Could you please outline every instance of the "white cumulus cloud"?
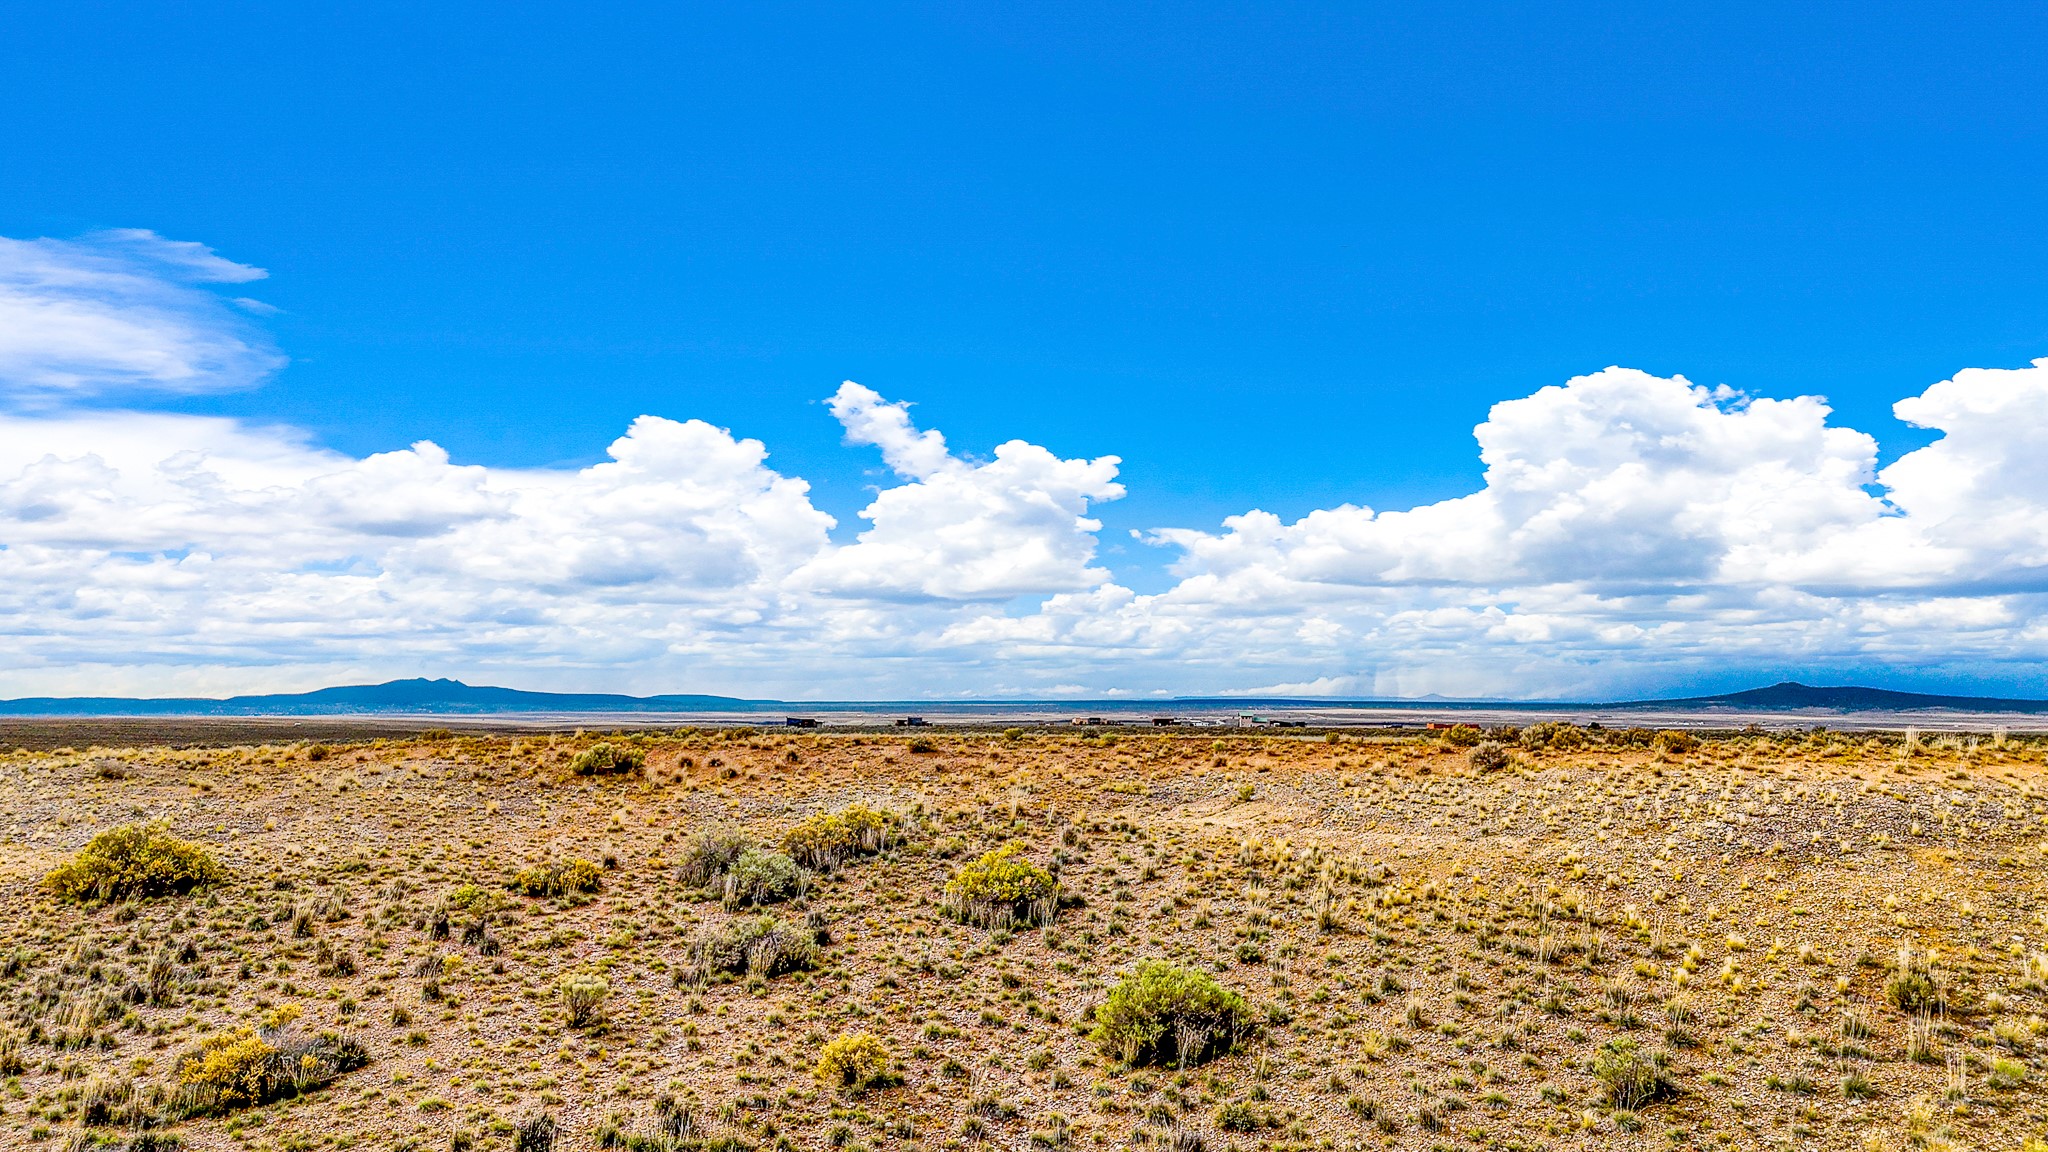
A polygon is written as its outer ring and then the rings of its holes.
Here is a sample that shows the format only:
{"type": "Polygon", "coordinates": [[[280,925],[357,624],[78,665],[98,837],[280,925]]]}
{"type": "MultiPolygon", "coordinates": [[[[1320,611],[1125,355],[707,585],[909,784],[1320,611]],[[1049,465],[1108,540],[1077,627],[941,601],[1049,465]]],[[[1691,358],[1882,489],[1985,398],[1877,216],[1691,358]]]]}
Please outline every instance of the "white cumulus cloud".
{"type": "Polygon", "coordinates": [[[67,241],[0,241],[0,559],[0,693],[249,691],[429,672],[525,685],[831,697],[1277,691],[1322,694],[1596,696],[1685,685],[1719,673],[1921,676],[2048,693],[2048,366],[1963,372],[1897,404],[1898,416],[1942,435],[1880,470],[1873,438],[1837,424],[1821,397],[1761,398],[1614,367],[1498,404],[1474,431],[1486,478],[1472,494],[1410,509],[1326,508],[1291,521],[1254,509],[1212,528],[1166,528],[1143,534],[1172,564],[1164,590],[1137,593],[1100,564],[1096,505],[1122,497],[1118,458],[1077,459],[1016,439],[971,456],[911,419],[910,406],[848,381],[826,401],[854,449],[877,449],[895,479],[875,492],[852,539],[836,540],[806,481],[777,471],[763,442],[696,420],[641,416],[589,468],[502,468],[455,461],[430,441],[358,458],[323,448],[295,429],[145,410],[135,396],[247,386],[282,363],[243,306],[215,292],[262,274],[191,245],[132,230],[67,241]]]}
{"type": "Polygon", "coordinates": [[[1218,652],[1287,653],[1276,666],[1299,669],[1306,646],[1281,642],[1281,628],[1309,622],[1345,652],[1345,674],[1369,673],[1376,692],[1522,695],[1603,691],[1742,668],[1921,669],[1990,680],[2028,678],[2044,656],[2042,592],[2048,591],[2048,479],[2035,448],[2048,440],[2048,359],[2022,370],[1969,370],[1897,405],[1900,417],[1945,434],[1879,472],[1872,438],[1828,423],[1829,407],[1815,396],[1769,401],[1614,367],[1498,406],[1475,431],[1487,469],[1480,492],[1414,509],[1379,513],[1356,505],[1314,512],[1291,523],[1257,510],[1228,520],[1221,531],[1163,530],[1150,539],[1180,549],[1179,585],[1122,610],[1142,622],[1170,618],[1218,652]]]}
{"type": "Polygon", "coordinates": [[[1109,579],[1107,570],[1092,565],[1100,523],[1086,515],[1090,503],[1118,499],[1125,491],[1116,481],[1119,459],[1066,460],[1039,446],[1014,439],[996,447],[994,459],[977,465],[950,455],[939,432],[916,430],[902,404],[889,404],[871,390],[850,381],[843,384],[829,404],[855,444],[875,444],[906,483],[881,491],[860,516],[873,524],[853,545],[820,554],[800,575],[809,587],[839,595],[974,601],[1092,587],[1109,579]]]}

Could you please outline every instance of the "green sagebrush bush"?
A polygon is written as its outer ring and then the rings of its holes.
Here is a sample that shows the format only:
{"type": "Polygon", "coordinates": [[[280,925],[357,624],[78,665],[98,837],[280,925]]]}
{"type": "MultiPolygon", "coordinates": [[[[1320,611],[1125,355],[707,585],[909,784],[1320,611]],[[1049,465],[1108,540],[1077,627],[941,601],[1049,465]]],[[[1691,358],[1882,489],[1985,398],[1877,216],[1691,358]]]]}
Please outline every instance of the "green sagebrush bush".
{"type": "Polygon", "coordinates": [[[900,818],[889,812],[855,804],[836,812],[818,814],[803,821],[785,833],[782,850],[803,866],[826,871],[853,857],[879,853],[900,838],[900,818]]]}
{"type": "Polygon", "coordinates": [[[744,836],[731,831],[715,830],[699,833],[685,849],[677,870],[678,878],[710,895],[718,895],[729,910],[749,905],[757,906],[797,897],[807,889],[810,877],[788,854],[751,845],[744,836]]]}
{"type": "Polygon", "coordinates": [[[1695,751],[1699,745],[1698,738],[1687,732],[1676,730],[1659,730],[1652,739],[1652,746],[1656,752],[1683,755],[1695,751]]]}
{"type": "Polygon", "coordinates": [[[645,751],[633,747],[600,742],[579,751],[571,760],[570,769],[577,775],[599,775],[628,774],[641,769],[645,761],[645,751]]]}
{"type": "Polygon", "coordinates": [[[721,927],[707,925],[692,942],[689,955],[696,979],[701,980],[747,975],[771,978],[787,973],[815,969],[823,958],[814,932],[785,925],[771,914],[738,918],[721,927]]]}
{"type": "Polygon", "coordinates": [[[1484,737],[1482,731],[1474,726],[1460,723],[1454,725],[1443,732],[1442,741],[1453,747],[1468,748],[1478,744],[1484,737]]]}
{"type": "Polygon", "coordinates": [[[1468,763],[1473,770],[1483,773],[1497,771],[1507,767],[1511,758],[1503,745],[1496,741],[1488,740],[1475,745],[1467,754],[1468,763]]]}
{"type": "Polygon", "coordinates": [[[311,1036],[243,1028],[209,1037],[180,1060],[176,1068],[183,1112],[196,1115],[217,1113],[258,1105],[298,1095],[368,1063],[368,1052],[354,1038],[329,1034],[311,1036]]]}
{"type": "Polygon", "coordinates": [[[1601,1084],[1606,1101],[1615,1108],[1632,1111],[1671,1094],[1674,1088],[1666,1076],[1664,1055],[1640,1052],[1633,1040],[1619,1036],[1603,1044],[1594,1057],[1593,1076],[1601,1084]]]}
{"type": "Polygon", "coordinates": [[[1549,749],[1560,751],[1571,751],[1585,747],[1588,742],[1585,730],[1565,721],[1545,721],[1530,726],[1520,732],[1520,741],[1524,747],[1534,750],[1549,749]]]}
{"type": "Polygon", "coordinates": [[[600,885],[602,871],[598,864],[579,858],[563,862],[548,862],[521,869],[512,877],[511,886],[516,890],[529,896],[553,896],[568,893],[594,893],[600,885]]]}
{"type": "Polygon", "coordinates": [[[1128,1064],[1193,1064],[1231,1050],[1257,1027],[1250,1009],[1241,994],[1225,989],[1204,972],[1154,960],[1142,962],[1111,991],[1104,1003],[1096,1008],[1093,1038],[1108,1056],[1128,1064]]]}
{"type": "Polygon", "coordinates": [[[885,1044],[870,1033],[858,1032],[839,1036],[824,1044],[814,1068],[814,1075],[823,1083],[855,1093],[898,1082],[892,1066],[892,1055],[885,1044]]]}
{"type": "Polygon", "coordinates": [[[155,822],[114,828],[96,835],[77,856],[50,872],[44,879],[45,887],[59,898],[83,902],[180,894],[225,880],[228,873],[204,847],[174,838],[162,822],[155,822]]]}
{"type": "Polygon", "coordinates": [[[696,834],[684,848],[677,869],[678,880],[696,887],[709,887],[720,880],[750,845],[746,837],[738,832],[722,829],[709,829],[696,834]]]}
{"type": "Polygon", "coordinates": [[[565,1011],[569,1027],[584,1028],[600,1024],[604,1021],[603,1005],[610,993],[610,985],[603,977],[585,973],[572,973],[561,978],[557,986],[557,992],[565,1011]]]}
{"type": "Polygon", "coordinates": [[[1044,925],[1052,920],[1058,905],[1058,884],[1049,871],[1019,856],[1021,845],[1012,843],[983,855],[979,860],[961,867],[945,885],[944,899],[947,910],[962,921],[992,928],[1006,928],[1022,918],[1044,925]]]}
{"type": "Polygon", "coordinates": [[[746,905],[760,905],[784,900],[802,894],[807,884],[807,874],[787,854],[749,847],[731,865],[724,877],[723,903],[730,910],[746,905]]]}
{"type": "Polygon", "coordinates": [[[1883,990],[1886,1000],[1901,1011],[1909,1013],[1929,1012],[1946,1008],[1946,991],[1935,973],[1933,953],[1917,952],[1909,945],[1901,948],[1883,990]]]}

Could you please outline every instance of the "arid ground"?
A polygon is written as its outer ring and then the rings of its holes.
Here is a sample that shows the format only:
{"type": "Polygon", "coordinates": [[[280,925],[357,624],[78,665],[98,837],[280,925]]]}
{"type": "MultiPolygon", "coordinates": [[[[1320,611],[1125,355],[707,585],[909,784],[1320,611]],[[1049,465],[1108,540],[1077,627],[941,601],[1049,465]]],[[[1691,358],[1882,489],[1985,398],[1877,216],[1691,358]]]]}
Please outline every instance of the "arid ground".
{"type": "Polygon", "coordinates": [[[0,754],[0,1147],[495,1149],[554,1147],[895,1150],[1169,1146],[1177,1152],[1316,1148],[2016,1148],[2048,1131],[2048,1043],[2047,742],[1797,733],[1649,742],[1642,733],[1494,733],[1493,767],[1462,738],[1182,732],[813,735],[755,731],[407,737],[184,748],[134,743],[0,754]],[[1167,960],[1242,995],[1255,1023],[1213,1058],[1132,1067],[1093,1034],[1109,989],[1146,959],[1167,960]],[[706,833],[775,850],[800,821],[858,803],[896,817],[878,853],[856,853],[747,908],[688,871],[706,833]],[[226,879],[183,895],[62,900],[43,881],[103,830],[155,820],[216,856],[226,879]],[[269,1050],[346,1038],[360,1065],[274,1091],[192,1097],[202,1043],[240,1036],[269,1050]],[[1008,844],[1058,880],[1059,910],[1005,927],[963,921],[944,894],[957,869],[1008,844]],[[710,945],[765,915],[816,953],[792,972],[753,953],[721,968],[710,945]],[[880,1041],[887,1070],[861,1085],[818,1075],[827,1044],[860,1033],[880,1041]],[[598,866],[595,892],[513,886],[519,872],[584,859],[598,866]],[[632,772],[578,776],[571,758],[599,740],[646,757],[632,772]]]}

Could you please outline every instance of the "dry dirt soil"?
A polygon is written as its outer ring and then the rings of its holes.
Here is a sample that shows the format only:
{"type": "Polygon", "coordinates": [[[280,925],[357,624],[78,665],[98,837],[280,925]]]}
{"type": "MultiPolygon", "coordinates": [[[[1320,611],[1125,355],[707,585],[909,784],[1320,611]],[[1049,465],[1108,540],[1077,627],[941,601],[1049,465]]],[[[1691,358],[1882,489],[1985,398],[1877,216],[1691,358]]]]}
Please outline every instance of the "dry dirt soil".
{"type": "Polygon", "coordinates": [[[1948,736],[1933,744],[1827,734],[1728,738],[1685,749],[1595,744],[1566,751],[1512,745],[1506,767],[1476,772],[1467,750],[1435,739],[1189,734],[799,735],[737,731],[604,736],[647,754],[642,772],[581,778],[568,762],[597,735],[461,735],[193,748],[152,745],[14,751],[0,765],[0,1148],[536,1149],[539,1117],[555,1123],[554,1148],[898,1150],[1165,1146],[1177,1152],[1315,1148],[2017,1148],[2048,1131],[2045,745],[1948,736]],[[1108,988],[1147,958],[1201,971],[1245,997],[1261,1025],[1231,1052],[1189,1067],[1125,1067],[1090,1035],[1108,988]],[[813,876],[793,899],[733,911],[677,874],[701,832],[739,832],[772,849],[798,821],[857,802],[902,816],[902,841],[813,876]],[[241,1028],[352,1036],[369,1062],[285,1100],[195,1114],[177,1104],[184,1059],[207,1037],[241,1028]],[[60,902],[42,879],[104,829],[151,819],[216,853],[230,879],[185,896],[106,903],[60,902]],[[958,867],[1011,842],[1057,876],[1065,901],[1050,926],[995,931],[948,916],[942,893],[958,867]],[[822,942],[817,968],[773,977],[705,974],[692,963],[693,941],[763,912],[822,942]],[[896,1080],[853,1092],[814,1073],[822,1047],[857,1032],[887,1046],[896,1080]],[[581,858],[603,869],[595,893],[529,897],[508,885],[519,868],[581,858]],[[598,1018],[571,1028],[559,988],[570,976],[602,977],[598,1018]],[[1615,1101],[1609,1080],[1618,1053],[1655,1072],[1651,1099],[1615,1101]]]}

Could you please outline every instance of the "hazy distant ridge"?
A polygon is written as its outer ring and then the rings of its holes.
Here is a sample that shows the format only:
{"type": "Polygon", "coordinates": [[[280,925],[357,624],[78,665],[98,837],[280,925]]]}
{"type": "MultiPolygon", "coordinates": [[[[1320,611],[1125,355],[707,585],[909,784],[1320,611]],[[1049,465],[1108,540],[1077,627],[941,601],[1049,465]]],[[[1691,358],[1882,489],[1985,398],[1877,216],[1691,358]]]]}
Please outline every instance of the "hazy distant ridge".
{"type": "Polygon", "coordinates": [[[1632,707],[1769,710],[1884,711],[1943,710],[1987,712],[2048,713],[2048,701],[1914,693],[1856,686],[1815,687],[1788,681],[1765,687],[1711,696],[1631,702],[1615,706],[1632,707]]]}
{"type": "MultiPolygon", "coordinates": [[[[302,716],[384,714],[474,715],[524,713],[656,714],[702,712],[763,712],[843,707],[856,702],[800,703],[696,694],[674,694],[639,697],[621,694],[536,692],[490,686],[472,686],[456,680],[415,678],[370,685],[335,686],[307,692],[210,698],[44,697],[0,701],[0,716],[302,716]]],[[[2048,701],[1914,693],[1853,686],[1816,687],[1786,682],[1766,687],[1710,696],[1609,703],[1594,707],[1672,710],[1824,711],[1831,712],[1940,710],[2048,714],[2048,701]]],[[[1587,704],[1562,702],[1472,702],[1289,698],[1183,698],[1171,701],[1061,702],[1014,701],[1069,709],[1144,710],[1170,711],[1195,706],[1358,708],[1483,708],[1536,712],[1585,710],[1587,704]]],[[[907,708],[940,711],[970,703],[894,702],[907,708]]]]}
{"type": "Polygon", "coordinates": [[[395,713],[420,714],[483,714],[533,712],[620,713],[661,713],[747,709],[776,703],[709,695],[666,695],[639,697],[617,694],[535,692],[488,686],[471,686],[455,680],[414,678],[371,685],[336,686],[303,693],[236,696],[224,699],[196,698],[143,699],[116,697],[34,698],[0,701],[0,715],[197,716],[325,715],[395,713]]]}

